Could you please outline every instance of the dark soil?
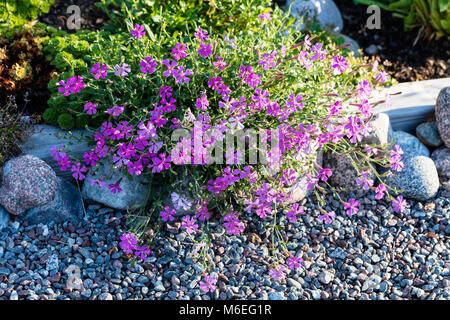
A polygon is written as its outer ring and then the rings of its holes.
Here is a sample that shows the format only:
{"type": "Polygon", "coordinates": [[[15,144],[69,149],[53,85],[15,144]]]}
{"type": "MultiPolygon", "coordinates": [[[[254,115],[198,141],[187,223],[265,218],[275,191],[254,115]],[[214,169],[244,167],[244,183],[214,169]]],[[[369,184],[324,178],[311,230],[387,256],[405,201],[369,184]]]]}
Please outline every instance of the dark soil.
{"type": "Polygon", "coordinates": [[[403,20],[393,17],[391,12],[381,10],[381,29],[375,29],[371,30],[366,27],[366,21],[370,15],[366,13],[367,6],[363,5],[355,5],[352,0],[339,0],[335,1],[341,12],[344,20],[344,29],[342,33],[347,35],[356,40],[367,56],[366,49],[372,45],[378,46],[374,54],[382,63],[389,74],[400,82],[415,81],[449,77],[450,75],[449,67],[450,61],[450,41],[444,37],[438,40],[429,41],[422,38],[413,46],[415,40],[417,36],[418,30],[414,30],[406,33],[403,28],[403,20]]]}
{"type": "Polygon", "coordinates": [[[63,30],[73,34],[77,30],[73,29],[68,29],[67,24],[67,20],[73,13],[71,10],[68,14],[67,9],[72,5],[79,6],[80,10],[81,22],[81,29],[100,30],[107,22],[107,16],[103,11],[103,10],[96,6],[94,0],[76,0],[72,1],[62,0],[56,0],[50,9],[49,13],[39,18],[40,21],[46,24],[54,27],[59,30],[63,30]]]}

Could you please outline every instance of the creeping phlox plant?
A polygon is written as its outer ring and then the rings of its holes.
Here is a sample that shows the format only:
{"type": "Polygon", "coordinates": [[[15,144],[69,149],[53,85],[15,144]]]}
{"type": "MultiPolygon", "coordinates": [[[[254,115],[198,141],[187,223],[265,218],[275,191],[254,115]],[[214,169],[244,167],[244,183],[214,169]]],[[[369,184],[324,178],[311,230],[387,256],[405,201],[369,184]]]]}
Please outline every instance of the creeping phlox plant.
{"type": "MultiPolygon", "coordinates": [[[[135,47],[134,59],[124,60],[122,55],[93,63],[90,78],[73,77],[59,82],[60,94],[67,96],[75,95],[81,91],[91,92],[92,101],[84,101],[84,113],[91,116],[106,114],[108,119],[92,135],[93,149],[80,161],[66,153],[61,146],[55,146],[52,151],[62,170],[70,170],[77,181],[85,180],[88,172],[95,172],[99,163],[111,162],[129,176],[148,184],[148,205],[132,213],[132,231],[122,235],[120,245],[125,253],[138,259],[145,259],[150,252],[151,240],[148,235],[149,224],[158,220],[163,224],[181,220],[181,229],[185,231],[193,246],[192,255],[211,267],[209,228],[212,215],[219,216],[227,235],[241,235],[246,227],[245,215],[256,214],[272,233],[271,255],[268,275],[279,281],[290,272],[301,267],[302,258],[290,253],[282,233],[283,223],[296,223],[305,212],[301,204],[292,202],[293,190],[300,188],[314,193],[321,213],[319,219],[327,224],[333,221],[337,213],[325,211],[325,196],[330,192],[338,199],[349,216],[357,214],[360,204],[356,199],[343,199],[340,190],[328,184],[333,171],[320,165],[316,154],[322,151],[348,156],[355,168],[357,182],[363,189],[376,191],[376,199],[391,199],[395,211],[403,211],[407,202],[400,196],[394,198],[395,191],[382,180],[391,170],[402,171],[401,148],[365,144],[363,138],[371,132],[370,122],[374,116],[372,108],[376,103],[368,102],[373,89],[368,80],[352,83],[350,76],[362,68],[371,68],[377,82],[387,81],[387,75],[374,64],[350,67],[340,48],[326,49],[312,37],[295,33],[285,25],[273,24],[268,13],[260,15],[261,28],[257,34],[244,34],[234,39],[215,37],[199,27],[192,33],[176,39],[167,51],[158,47],[158,39],[147,26],[134,25],[129,36],[135,47]],[[388,172],[377,174],[376,166],[385,167],[388,172]],[[372,171],[380,182],[376,187],[372,171]],[[133,101],[149,101],[144,106],[133,101]]],[[[121,179],[109,184],[92,178],[85,182],[118,193],[122,192],[121,179]]],[[[216,273],[209,273],[200,284],[202,291],[214,291],[217,281],[216,273]]]]}

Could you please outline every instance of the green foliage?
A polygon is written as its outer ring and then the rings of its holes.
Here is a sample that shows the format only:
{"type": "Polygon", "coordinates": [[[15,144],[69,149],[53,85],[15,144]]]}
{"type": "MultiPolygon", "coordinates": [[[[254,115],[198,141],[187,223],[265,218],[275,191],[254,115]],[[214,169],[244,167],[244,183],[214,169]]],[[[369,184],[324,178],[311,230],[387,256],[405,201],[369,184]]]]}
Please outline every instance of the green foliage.
{"type": "Polygon", "coordinates": [[[23,133],[27,130],[27,125],[20,120],[20,115],[17,111],[17,107],[13,101],[9,101],[6,105],[0,105],[0,151],[0,170],[4,163],[12,157],[20,153],[19,145],[23,137],[23,133]]]}
{"type": "Polygon", "coordinates": [[[57,122],[60,127],[65,130],[71,130],[74,126],[74,120],[71,114],[65,113],[63,114],[62,114],[58,117],[57,122]]]}
{"type": "Polygon", "coordinates": [[[21,26],[38,17],[43,14],[48,13],[51,5],[53,4],[54,0],[4,0],[0,2],[0,31],[10,29],[14,27],[21,26]]]}
{"type": "Polygon", "coordinates": [[[56,125],[58,122],[58,114],[56,109],[52,108],[47,108],[43,114],[43,118],[45,122],[52,125],[56,125]]]}
{"type": "Polygon", "coordinates": [[[269,10],[271,4],[271,0],[188,0],[181,1],[177,0],[156,0],[152,1],[146,0],[101,0],[96,4],[100,7],[107,13],[111,20],[111,25],[115,28],[121,30],[127,30],[126,21],[131,21],[138,24],[146,24],[153,30],[158,30],[165,27],[166,32],[175,36],[180,32],[185,32],[192,31],[195,25],[199,25],[203,27],[209,27],[218,33],[225,34],[235,34],[242,30],[255,31],[260,27],[260,22],[255,17],[255,13],[262,13],[269,10]],[[109,8],[118,6],[119,10],[113,9],[109,8]]]}
{"type": "Polygon", "coordinates": [[[356,2],[367,5],[377,5],[386,10],[393,11],[395,16],[402,18],[404,21],[405,30],[411,30],[418,27],[420,28],[419,33],[430,39],[434,38],[438,39],[445,36],[450,38],[450,2],[447,0],[355,0],[356,2]]]}

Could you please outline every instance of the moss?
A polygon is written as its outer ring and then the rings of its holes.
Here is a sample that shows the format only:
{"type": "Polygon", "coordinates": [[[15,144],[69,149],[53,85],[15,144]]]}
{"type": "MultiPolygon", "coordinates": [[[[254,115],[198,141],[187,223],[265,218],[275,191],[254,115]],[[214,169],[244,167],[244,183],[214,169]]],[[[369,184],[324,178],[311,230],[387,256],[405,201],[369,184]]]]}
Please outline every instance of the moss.
{"type": "Polygon", "coordinates": [[[43,114],[43,118],[45,122],[52,125],[56,125],[58,122],[58,113],[56,109],[52,108],[47,108],[43,114]]]}
{"type": "Polygon", "coordinates": [[[74,121],[73,116],[67,113],[64,113],[59,116],[57,122],[61,129],[66,130],[71,130],[74,126],[74,121]]]}

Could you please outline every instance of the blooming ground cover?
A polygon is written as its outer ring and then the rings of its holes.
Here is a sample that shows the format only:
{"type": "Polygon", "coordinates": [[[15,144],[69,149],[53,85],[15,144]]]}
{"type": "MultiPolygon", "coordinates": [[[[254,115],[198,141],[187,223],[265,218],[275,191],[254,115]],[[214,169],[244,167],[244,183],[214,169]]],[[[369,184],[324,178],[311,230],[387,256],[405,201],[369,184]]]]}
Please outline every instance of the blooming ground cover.
{"type": "MultiPolygon", "coordinates": [[[[150,253],[153,237],[146,233],[147,227],[181,219],[181,227],[189,236],[195,257],[208,268],[209,221],[213,215],[220,217],[228,234],[237,235],[244,232],[244,218],[247,212],[255,212],[272,234],[271,261],[268,272],[273,279],[280,280],[291,270],[302,267],[302,259],[291,254],[280,232],[279,217],[283,214],[292,223],[305,211],[299,203],[292,203],[292,191],[299,187],[315,194],[321,214],[319,220],[327,224],[335,219],[337,213],[325,211],[325,196],[330,193],[338,199],[349,216],[357,214],[360,206],[358,199],[345,197],[345,192],[328,184],[332,171],[317,162],[317,152],[332,152],[349,157],[357,173],[356,182],[365,190],[373,189],[377,199],[391,199],[394,211],[403,211],[407,202],[383,181],[389,170],[401,171],[404,166],[401,160],[402,150],[397,146],[364,144],[363,138],[370,134],[374,103],[369,101],[374,85],[388,81],[386,73],[378,69],[377,63],[354,65],[343,54],[343,48],[334,46],[327,48],[313,36],[296,32],[286,23],[273,23],[270,11],[258,15],[261,28],[257,31],[232,38],[213,34],[199,27],[188,33],[175,35],[169,44],[162,46],[163,30],[158,36],[146,25],[130,24],[128,44],[133,48],[132,54],[119,51],[108,60],[95,61],[90,68],[90,77],[75,75],[58,82],[59,94],[69,98],[82,94],[83,114],[104,119],[100,127],[92,133],[93,149],[78,160],[66,152],[63,146],[54,146],[52,153],[63,171],[70,170],[77,181],[86,180],[87,173],[96,171],[99,165],[110,162],[133,179],[144,179],[148,185],[148,203],[143,207],[133,211],[129,221],[132,230],[121,235],[121,248],[132,259],[144,259],[150,253]],[[355,82],[353,75],[365,68],[369,78],[355,82]],[[375,169],[377,165],[390,169],[380,176],[375,169]]],[[[92,179],[83,183],[97,184],[113,193],[121,193],[121,180],[108,185],[101,181],[92,179]]],[[[206,273],[199,287],[204,291],[214,291],[217,278],[206,273]]]]}

